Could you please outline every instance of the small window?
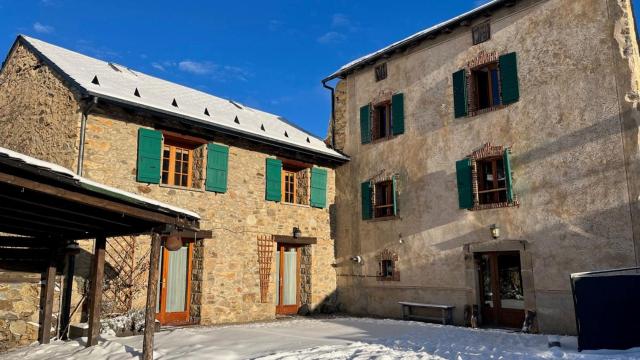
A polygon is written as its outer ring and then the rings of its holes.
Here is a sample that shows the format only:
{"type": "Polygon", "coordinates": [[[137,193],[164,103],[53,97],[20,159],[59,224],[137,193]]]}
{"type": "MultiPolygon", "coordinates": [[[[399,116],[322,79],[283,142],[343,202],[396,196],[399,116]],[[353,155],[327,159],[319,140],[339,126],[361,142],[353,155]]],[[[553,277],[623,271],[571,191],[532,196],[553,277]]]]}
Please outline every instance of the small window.
{"type": "Polygon", "coordinates": [[[500,105],[500,89],[498,64],[496,61],[471,70],[471,108],[476,111],[486,109],[500,105]]]}
{"type": "Polygon", "coordinates": [[[384,249],[375,257],[378,262],[379,268],[377,276],[377,280],[382,281],[400,281],[400,275],[397,269],[398,255],[394,252],[388,249],[384,249]]]}
{"type": "Polygon", "coordinates": [[[384,102],[373,106],[372,127],[372,140],[375,140],[387,138],[391,136],[392,119],[391,118],[391,102],[384,102]]]}
{"type": "Polygon", "coordinates": [[[504,166],[504,161],[502,157],[494,157],[492,158],[487,158],[476,161],[477,173],[479,204],[491,204],[507,202],[507,187],[504,166]]]}
{"type": "Polygon", "coordinates": [[[163,148],[162,167],[162,184],[186,187],[191,187],[193,154],[193,148],[183,145],[173,144],[166,140],[163,148]]]}
{"type": "Polygon", "coordinates": [[[374,205],[375,217],[377,218],[393,216],[394,214],[393,187],[393,183],[391,180],[380,182],[375,184],[375,201],[374,205]]]}
{"type": "Polygon", "coordinates": [[[283,170],[283,197],[282,201],[286,203],[295,203],[296,199],[296,173],[292,171],[283,170]]]}
{"type": "Polygon", "coordinates": [[[490,27],[490,23],[488,22],[484,22],[486,23],[479,24],[473,27],[472,29],[472,33],[473,45],[476,45],[485,42],[489,40],[491,35],[490,27]]]}
{"type": "Polygon", "coordinates": [[[394,268],[394,264],[392,260],[383,260],[380,262],[381,272],[381,277],[386,278],[393,278],[394,268]]]}
{"type": "Polygon", "coordinates": [[[281,184],[282,188],[281,190],[282,196],[281,201],[284,203],[305,205],[309,205],[309,198],[310,170],[309,166],[296,162],[284,162],[281,174],[282,179],[281,184]]]}
{"type": "Polygon", "coordinates": [[[387,66],[386,62],[375,67],[375,76],[376,82],[379,81],[383,80],[387,78],[387,66]]]}

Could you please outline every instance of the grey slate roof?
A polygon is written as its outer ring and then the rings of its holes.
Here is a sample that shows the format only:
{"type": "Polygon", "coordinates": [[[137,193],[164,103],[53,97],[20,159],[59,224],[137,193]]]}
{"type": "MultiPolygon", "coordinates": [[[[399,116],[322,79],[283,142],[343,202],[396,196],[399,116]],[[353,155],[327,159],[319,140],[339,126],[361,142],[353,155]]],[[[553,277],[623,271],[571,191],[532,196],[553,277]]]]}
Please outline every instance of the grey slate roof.
{"type": "Polygon", "coordinates": [[[87,94],[137,107],[156,111],[206,125],[213,125],[217,128],[240,136],[244,135],[254,139],[262,139],[291,148],[341,161],[349,159],[330,148],[320,139],[289,123],[279,116],[255,109],[190,88],[151,76],[118,64],[110,63],[81,54],[28,36],[20,35],[19,39],[24,41],[41,56],[48,60],[87,94]]]}

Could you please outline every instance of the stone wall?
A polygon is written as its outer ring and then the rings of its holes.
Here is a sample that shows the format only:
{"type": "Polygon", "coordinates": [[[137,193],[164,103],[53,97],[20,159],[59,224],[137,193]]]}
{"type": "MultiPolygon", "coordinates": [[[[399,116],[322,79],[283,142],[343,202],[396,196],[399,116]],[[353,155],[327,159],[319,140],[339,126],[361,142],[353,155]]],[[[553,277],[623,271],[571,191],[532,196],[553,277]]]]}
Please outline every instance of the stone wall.
{"type": "Polygon", "coordinates": [[[0,146],[64,166],[74,171],[77,160],[80,114],[79,97],[65,85],[61,77],[48,66],[39,61],[37,57],[23,46],[18,44],[14,49],[0,73],[0,146]]]}
{"type": "MultiPolygon", "coordinates": [[[[137,142],[137,129],[142,126],[152,127],[151,120],[139,115],[132,115],[118,108],[100,104],[88,118],[85,148],[84,175],[90,179],[194,211],[201,215],[201,229],[213,230],[213,238],[204,240],[202,250],[202,279],[193,285],[200,290],[192,293],[192,299],[200,301],[200,319],[202,324],[240,322],[273,319],[275,315],[275,306],[273,302],[274,276],[271,276],[270,297],[268,303],[260,303],[260,294],[256,237],[261,234],[291,235],[293,227],[299,227],[304,235],[318,237],[318,244],[312,246],[312,291],[310,299],[312,310],[328,301],[335,301],[335,271],[331,265],[334,261],[333,242],[330,236],[329,210],[312,208],[304,205],[292,205],[265,201],[265,159],[270,156],[268,149],[237,140],[231,141],[222,137],[214,138],[216,142],[224,143],[230,146],[229,161],[228,190],[224,195],[193,189],[186,189],[157,185],[142,184],[135,182],[137,142]]],[[[329,169],[328,184],[328,204],[333,203],[335,188],[333,170],[329,169]]],[[[135,255],[147,253],[143,248],[148,248],[148,239],[140,239],[135,255]]],[[[134,306],[143,306],[145,294],[143,290],[135,294],[134,306]]],[[[148,257],[140,255],[139,262],[148,261],[148,257]]]]}
{"type": "Polygon", "coordinates": [[[569,280],[569,273],[638,265],[638,230],[637,200],[639,193],[637,83],[638,54],[629,0],[526,0],[471,22],[491,20],[492,36],[488,42],[472,46],[471,27],[461,26],[390,57],[387,61],[388,78],[376,83],[372,64],[350,75],[338,84],[336,129],[344,128],[344,151],[352,160],[336,170],[336,241],[339,302],[351,313],[401,317],[398,301],[414,301],[455,305],[454,321],[463,325],[463,307],[478,302],[478,284],[472,260],[476,251],[511,250],[520,251],[526,308],[536,311],[541,332],[575,333],[575,324],[569,280]],[[521,100],[504,108],[471,117],[455,119],[453,113],[452,74],[483,53],[517,53],[521,100]],[[475,211],[459,210],[455,163],[486,143],[512,147],[513,186],[521,202],[520,207],[475,211]],[[392,139],[363,145],[360,140],[359,108],[383,93],[404,92],[405,133],[392,139]],[[387,221],[361,221],[360,183],[383,171],[399,174],[399,218],[387,221]],[[376,282],[377,263],[374,256],[385,247],[399,254],[398,269],[402,275],[399,282],[376,282]],[[498,223],[502,233],[499,240],[491,239],[489,225],[498,223]],[[348,259],[359,254],[365,261],[358,265],[348,259]]]}

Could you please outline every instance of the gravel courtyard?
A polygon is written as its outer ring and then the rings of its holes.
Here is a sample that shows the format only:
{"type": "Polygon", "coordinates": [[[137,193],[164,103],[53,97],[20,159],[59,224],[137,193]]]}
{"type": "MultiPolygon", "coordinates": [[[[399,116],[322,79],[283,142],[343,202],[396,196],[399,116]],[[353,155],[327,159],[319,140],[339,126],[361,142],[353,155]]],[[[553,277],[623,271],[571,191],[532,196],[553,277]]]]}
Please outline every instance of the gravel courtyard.
{"type": "MultiPolygon", "coordinates": [[[[575,337],[561,337],[562,348],[547,348],[547,336],[518,334],[500,330],[477,330],[448,326],[391,320],[340,317],[328,319],[286,319],[273,322],[214,327],[195,327],[168,329],[157,333],[155,339],[155,359],[395,359],[453,359],[457,360],[476,359],[640,359],[640,348],[623,351],[594,351],[577,353],[575,337]]],[[[102,339],[99,345],[92,348],[84,348],[81,341],[55,342],[48,345],[35,345],[2,355],[4,359],[135,359],[141,354],[142,336],[122,338],[108,337],[102,339]]]]}

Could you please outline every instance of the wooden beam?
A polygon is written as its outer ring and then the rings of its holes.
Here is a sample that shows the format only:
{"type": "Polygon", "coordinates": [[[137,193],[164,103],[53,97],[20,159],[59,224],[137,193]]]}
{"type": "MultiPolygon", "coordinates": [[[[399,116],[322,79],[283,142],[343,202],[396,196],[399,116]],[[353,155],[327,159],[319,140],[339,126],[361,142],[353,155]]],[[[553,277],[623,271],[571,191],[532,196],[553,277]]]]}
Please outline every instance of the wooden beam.
{"type": "Polygon", "coordinates": [[[47,344],[50,342],[51,324],[55,280],[56,274],[55,255],[50,253],[50,259],[47,268],[45,269],[43,283],[41,287],[41,303],[39,327],[38,341],[42,344],[47,344]]]}
{"type": "Polygon", "coordinates": [[[101,306],[104,271],[106,240],[105,236],[98,236],[95,241],[94,254],[91,269],[91,279],[90,290],[88,295],[89,305],[89,322],[88,337],[86,345],[87,347],[92,346],[97,344],[97,340],[100,330],[100,312],[101,306]]]}
{"type": "Polygon", "coordinates": [[[159,233],[152,233],[152,240],[149,264],[149,275],[147,287],[147,294],[145,316],[145,323],[143,345],[143,360],[153,360],[153,342],[155,327],[155,315],[157,292],[157,286],[159,275],[159,265],[161,246],[161,238],[159,233]]]}
{"type": "Polygon", "coordinates": [[[280,235],[274,235],[274,240],[278,243],[297,244],[301,245],[305,245],[316,244],[317,242],[317,238],[315,237],[301,237],[295,238],[294,236],[280,235]]]}
{"type": "Polygon", "coordinates": [[[178,225],[182,227],[196,229],[197,227],[189,221],[178,217],[169,216],[152,211],[142,209],[117,202],[65,189],[4,173],[0,173],[0,182],[2,182],[27,189],[63,198],[67,200],[84,204],[141,219],[149,221],[178,225]]]}

